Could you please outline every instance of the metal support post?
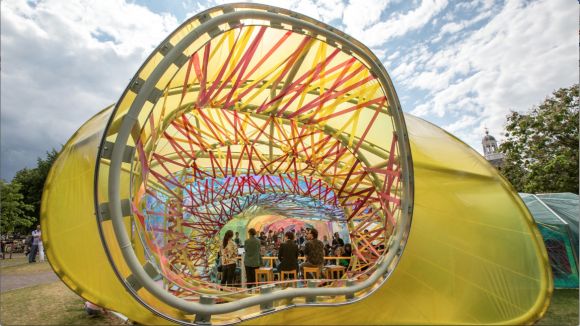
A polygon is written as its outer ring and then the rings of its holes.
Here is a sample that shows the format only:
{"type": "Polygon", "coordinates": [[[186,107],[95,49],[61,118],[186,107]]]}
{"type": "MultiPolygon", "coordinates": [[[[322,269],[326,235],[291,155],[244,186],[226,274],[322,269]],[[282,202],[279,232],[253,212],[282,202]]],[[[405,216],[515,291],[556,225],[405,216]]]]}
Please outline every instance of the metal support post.
{"type": "MultiPolygon", "coordinates": [[[[310,289],[319,287],[318,286],[318,280],[308,280],[307,283],[307,287],[310,289]]],[[[306,296],[306,303],[312,304],[317,302],[317,297],[315,296],[306,296]]]]}
{"type": "MultiPolygon", "coordinates": [[[[348,301],[354,300],[355,298],[355,296],[354,291],[353,293],[349,293],[345,295],[345,299],[348,301]]],[[[346,288],[351,287],[355,285],[354,279],[350,279],[346,281],[346,288]]]]}
{"type": "MultiPolygon", "coordinates": [[[[196,314],[195,318],[195,322],[196,324],[207,325],[211,325],[211,315],[206,315],[196,314]]],[[[214,296],[201,296],[199,302],[202,305],[213,305],[215,301],[216,297],[214,296]]]]}
{"type": "MultiPolygon", "coordinates": [[[[267,301],[269,302],[262,303],[260,304],[260,308],[262,312],[265,312],[274,310],[273,301],[267,301]]],[[[260,295],[266,295],[272,293],[274,288],[274,285],[266,285],[261,287],[260,288],[260,295]]]]}

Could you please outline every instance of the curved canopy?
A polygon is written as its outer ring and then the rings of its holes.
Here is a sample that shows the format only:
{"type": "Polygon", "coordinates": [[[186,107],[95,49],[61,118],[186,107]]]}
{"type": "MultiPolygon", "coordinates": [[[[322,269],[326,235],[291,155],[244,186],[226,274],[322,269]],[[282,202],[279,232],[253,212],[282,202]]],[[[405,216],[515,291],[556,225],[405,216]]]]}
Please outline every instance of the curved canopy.
{"type": "Polygon", "coordinates": [[[41,225],[47,237],[45,245],[51,264],[64,282],[84,297],[104,307],[118,310],[141,323],[263,323],[296,324],[314,312],[318,323],[529,323],[538,319],[546,309],[552,289],[546,255],[538,230],[517,194],[479,154],[443,130],[412,116],[404,117],[391,82],[383,66],[367,47],[349,36],[309,17],[271,6],[240,4],[219,6],[192,17],[165,39],[140,68],[116,105],[97,114],[72,137],[53,166],[44,193],[41,225]],[[211,283],[209,275],[223,228],[232,219],[283,225],[285,220],[255,218],[269,215],[307,222],[320,229],[344,225],[343,234],[354,247],[350,266],[343,279],[283,290],[264,287],[259,294],[211,283]],[[83,264],[85,252],[96,253],[83,264]]]}

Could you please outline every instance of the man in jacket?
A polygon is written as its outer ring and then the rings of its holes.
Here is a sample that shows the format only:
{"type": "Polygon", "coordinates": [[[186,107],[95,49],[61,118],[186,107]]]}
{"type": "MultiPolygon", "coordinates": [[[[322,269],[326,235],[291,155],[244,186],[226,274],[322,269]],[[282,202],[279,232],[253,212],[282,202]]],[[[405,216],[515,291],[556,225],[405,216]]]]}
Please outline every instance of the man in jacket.
{"type": "Polygon", "coordinates": [[[248,285],[248,288],[252,288],[256,282],[255,275],[255,270],[260,267],[263,263],[261,252],[261,245],[260,241],[254,236],[257,234],[256,229],[252,228],[248,230],[249,238],[245,240],[244,244],[245,256],[244,262],[245,268],[246,277],[248,285]]]}
{"type": "Polygon", "coordinates": [[[304,278],[308,278],[307,275],[304,275],[304,267],[316,267],[322,269],[323,265],[324,255],[324,248],[322,242],[316,238],[318,238],[318,231],[314,228],[310,228],[308,235],[308,240],[305,246],[305,257],[306,261],[300,265],[300,269],[302,274],[304,278]]]}
{"type": "Polygon", "coordinates": [[[285,232],[285,242],[281,244],[278,255],[278,259],[280,260],[280,264],[278,264],[277,269],[279,271],[298,271],[298,258],[299,250],[297,244],[293,243],[294,237],[294,233],[290,232],[285,232]]]}

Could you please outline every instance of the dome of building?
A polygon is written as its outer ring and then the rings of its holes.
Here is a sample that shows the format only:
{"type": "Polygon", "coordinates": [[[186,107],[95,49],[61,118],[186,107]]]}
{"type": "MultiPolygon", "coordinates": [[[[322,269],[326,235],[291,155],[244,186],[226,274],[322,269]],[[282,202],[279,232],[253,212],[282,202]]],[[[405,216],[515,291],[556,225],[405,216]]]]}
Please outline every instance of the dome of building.
{"type": "Polygon", "coordinates": [[[503,165],[504,158],[503,154],[499,152],[499,147],[496,140],[493,136],[489,135],[489,132],[486,127],[485,133],[487,134],[483,137],[482,142],[484,158],[490,162],[493,166],[497,167],[503,165]]]}
{"type": "Polygon", "coordinates": [[[482,142],[489,141],[496,141],[494,137],[490,135],[489,134],[487,130],[486,132],[486,136],[483,137],[482,142]]]}

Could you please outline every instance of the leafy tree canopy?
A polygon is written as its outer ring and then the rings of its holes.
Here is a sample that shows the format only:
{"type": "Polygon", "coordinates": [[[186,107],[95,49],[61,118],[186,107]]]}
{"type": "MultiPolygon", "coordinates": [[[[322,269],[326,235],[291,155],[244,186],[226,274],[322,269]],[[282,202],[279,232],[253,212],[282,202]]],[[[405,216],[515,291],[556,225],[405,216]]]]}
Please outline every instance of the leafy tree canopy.
{"type": "Polygon", "coordinates": [[[21,189],[21,185],[15,182],[9,183],[4,179],[0,179],[0,191],[2,196],[0,204],[1,208],[1,219],[0,217],[1,232],[12,232],[14,228],[23,227],[31,227],[36,219],[33,217],[27,215],[26,211],[32,211],[33,209],[32,205],[25,204],[23,201],[24,196],[19,192],[21,189]]]}
{"type": "Polygon", "coordinates": [[[538,105],[523,113],[512,111],[507,115],[506,135],[507,139],[500,144],[500,150],[505,156],[505,165],[498,170],[509,180],[518,192],[535,193],[547,193],[566,192],[579,193],[579,84],[566,88],[562,88],[554,92],[538,105]]]}
{"type": "MultiPolygon", "coordinates": [[[[46,152],[47,156],[44,160],[38,157],[37,162],[37,167],[33,169],[25,168],[17,172],[11,183],[17,183],[21,185],[20,192],[24,197],[23,200],[24,203],[33,207],[31,214],[36,220],[40,221],[40,208],[44,186],[48,173],[59,153],[53,148],[51,152],[46,152]]],[[[28,233],[36,226],[30,226],[23,229],[28,233]]]]}

